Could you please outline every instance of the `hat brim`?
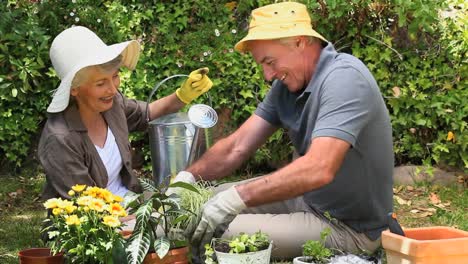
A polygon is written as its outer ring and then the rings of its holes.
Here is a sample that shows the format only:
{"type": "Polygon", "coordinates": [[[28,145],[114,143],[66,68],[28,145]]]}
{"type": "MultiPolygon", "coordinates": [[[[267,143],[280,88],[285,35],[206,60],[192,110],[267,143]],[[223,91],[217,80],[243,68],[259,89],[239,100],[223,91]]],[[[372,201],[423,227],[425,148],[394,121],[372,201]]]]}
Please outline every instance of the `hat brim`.
{"type": "Polygon", "coordinates": [[[122,65],[132,70],[134,69],[138,61],[140,50],[140,46],[138,42],[134,40],[124,42],[108,46],[105,47],[92,54],[90,54],[79,62],[77,64],[61,81],[53,96],[52,100],[47,109],[47,112],[52,113],[56,113],[65,110],[69,103],[71,84],[73,79],[78,71],[86,67],[96,65],[103,64],[112,60],[121,54],[122,56],[122,65]]]}
{"type": "Polygon", "coordinates": [[[250,29],[247,35],[237,43],[234,47],[234,49],[240,52],[244,52],[248,51],[248,47],[247,42],[255,40],[264,40],[277,39],[289,37],[300,36],[310,36],[318,38],[325,42],[328,42],[324,37],[310,27],[310,23],[306,25],[296,25],[293,27],[288,27],[280,28],[274,25],[265,25],[250,29]]]}

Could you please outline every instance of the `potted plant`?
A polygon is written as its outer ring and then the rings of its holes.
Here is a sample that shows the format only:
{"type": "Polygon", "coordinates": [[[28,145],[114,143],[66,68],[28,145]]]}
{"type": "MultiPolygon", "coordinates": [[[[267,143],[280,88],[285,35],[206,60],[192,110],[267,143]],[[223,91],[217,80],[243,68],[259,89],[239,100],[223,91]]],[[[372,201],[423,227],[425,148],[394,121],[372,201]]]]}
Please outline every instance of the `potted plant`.
{"type": "Polygon", "coordinates": [[[431,227],[409,228],[404,229],[404,236],[393,233],[388,230],[382,232],[382,245],[385,250],[388,264],[404,263],[411,264],[428,264],[443,263],[460,264],[468,262],[468,232],[455,228],[444,226],[433,226],[431,227]]]}
{"type": "Polygon", "coordinates": [[[330,262],[330,258],[334,255],[332,250],[325,247],[324,243],[326,238],[331,232],[331,228],[325,228],[320,234],[320,240],[316,241],[317,240],[307,240],[302,247],[303,251],[303,256],[297,257],[293,259],[293,264],[303,264],[308,263],[321,264],[330,262]]]}
{"type": "Polygon", "coordinates": [[[38,264],[42,263],[53,264],[63,264],[64,262],[64,257],[62,252],[55,254],[52,253],[50,248],[28,248],[30,249],[25,249],[20,251],[18,254],[20,262],[20,264],[38,264]]]}
{"type": "Polygon", "coordinates": [[[270,263],[270,259],[273,242],[269,239],[268,235],[260,231],[259,231],[251,235],[244,233],[242,233],[229,239],[221,238],[214,238],[211,245],[205,245],[205,256],[206,258],[205,263],[209,264],[212,263],[216,263],[215,258],[219,264],[232,264],[236,263],[253,264],[266,264],[270,263]]]}
{"type": "Polygon", "coordinates": [[[88,187],[85,185],[75,185],[68,193],[72,199],[51,198],[44,203],[44,207],[51,211],[51,217],[46,220],[48,226],[44,229],[50,239],[47,243],[53,254],[59,254],[64,251],[67,262],[74,263],[119,263],[118,260],[122,255],[117,252],[122,252],[123,239],[120,233],[120,224],[119,217],[125,217],[127,213],[120,203],[123,199],[119,196],[114,195],[106,189],[95,187],[88,187]]]}
{"type": "MultiPolygon", "coordinates": [[[[177,194],[166,195],[166,187],[163,182],[160,186],[155,186],[152,180],[146,179],[139,179],[145,194],[137,194],[133,193],[125,196],[124,203],[126,208],[130,209],[130,214],[134,214],[136,218],[135,227],[127,241],[126,246],[127,260],[129,264],[150,263],[188,263],[188,255],[189,253],[188,240],[186,236],[188,230],[178,228],[180,223],[184,222],[194,213],[182,207],[180,203],[181,200],[177,194]]],[[[167,187],[173,188],[177,187],[188,190],[193,193],[198,193],[198,189],[190,184],[182,182],[176,182],[167,187]]]]}

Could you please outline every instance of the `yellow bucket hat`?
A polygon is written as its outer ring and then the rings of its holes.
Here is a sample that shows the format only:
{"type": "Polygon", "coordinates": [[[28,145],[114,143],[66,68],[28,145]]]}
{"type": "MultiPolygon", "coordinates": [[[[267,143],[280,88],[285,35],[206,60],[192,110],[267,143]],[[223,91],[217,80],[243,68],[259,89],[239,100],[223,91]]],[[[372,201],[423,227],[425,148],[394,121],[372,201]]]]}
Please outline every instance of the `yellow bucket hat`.
{"type": "Polygon", "coordinates": [[[274,39],[297,36],[313,36],[327,42],[325,38],[312,29],[310,16],[305,5],[294,2],[285,2],[263,6],[252,11],[248,34],[233,47],[238,51],[243,52],[247,51],[246,42],[253,40],[259,40],[274,39]]]}

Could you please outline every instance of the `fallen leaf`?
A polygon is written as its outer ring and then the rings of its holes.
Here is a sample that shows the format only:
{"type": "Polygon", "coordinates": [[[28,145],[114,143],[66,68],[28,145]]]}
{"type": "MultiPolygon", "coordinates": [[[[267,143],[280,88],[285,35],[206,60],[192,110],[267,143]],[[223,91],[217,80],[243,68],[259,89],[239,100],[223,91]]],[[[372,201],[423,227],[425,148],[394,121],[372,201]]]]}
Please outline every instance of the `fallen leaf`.
{"type": "Polygon", "coordinates": [[[453,132],[451,131],[449,131],[447,135],[447,139],[445,140],[450,141],[454,142],[455,140],[455,136],[453,132]]]}
{"type": "Polygon", "coordinates": [[[17,197],[17,193],[15,192],[12,192],[8,193],[8,196],[11,198],[15,199],[17,197]]]}
{"type": "Polygon", "coordinates": [[[398,87],[396,86],[392,88],[392,89],[394,96],[398,98],[401,94],[401,89],[398,87]]]}
{"type": "Polygon", "coordinates": [[[401,185],[399,186],[395,189],[394,187],[393,190],[394,194],[396,194],[402,191],[404,187],[405,186],[401,185]]]}
{"type": "Polygon", "coordinates": [[[430,202],[433,204],[437,204],[441,203],[441,201],[438,195],[437,194],[432,192],[431,194],[430,192],[430,202]]]}
{"type": "Polygon", "coordinates": [[[414,214],[419,212],[419,210],[415,209],[411,210],[410,212],[414,214]]]}
{"type": "Polygon", "coordinates": [[[24,190],[22,189],[17,189],[16,192],[18,195],[22,195],[24,192],[24,190]]]}
{"type": "Polygon", "coordinates": [[[413,191],[414,189],[414,187],[412,186],[408,186],[405,188],[409,191],[413,191]]]}
{"type": "Polygon", "coordinates": [[[396,200],[398,204],[403,205],[409,205],[412,203],[409,201],[407,201],[396,195],[394,195],[394,197],[396,200]]]}
{"type": "Polygon", "coordinates": [[[433,214],[432,212],[424,212],[422,213],[417,215],[416,218],[424,218],[430,216],[434,215],[433,214]]]}
{"type": "Polygon", "coordinates": [[[437,211],[437,209],[433,208],[423,208],[419,207],[416,209],[423,211],[432,212],[433,213],[437,211]]]}

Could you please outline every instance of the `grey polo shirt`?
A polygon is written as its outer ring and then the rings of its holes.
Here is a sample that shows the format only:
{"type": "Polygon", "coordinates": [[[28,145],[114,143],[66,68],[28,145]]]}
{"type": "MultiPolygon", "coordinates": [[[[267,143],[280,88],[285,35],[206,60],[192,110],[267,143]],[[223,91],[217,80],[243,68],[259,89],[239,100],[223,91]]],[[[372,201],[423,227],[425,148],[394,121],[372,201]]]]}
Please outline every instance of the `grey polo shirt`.
{"type": "Polygon", "coordinates": [[[358,232],[364,232],[373,240],[380,238],[380,232],[387,227],[386,220],[387,213],[392,211],[392,179],[394,159],[392,145],[392,130],[389,115],[375,79],[364,64],[358,59],[348,54],[337,53],[330,42],[321,52],[317,67],[308,86],[300,93],[292,93],[281,83],[273,86],[262,103],[261,102],[254,113],[273,125],[285,128],[297,152],[302,156],[308,151],[312,138],[321,137],[332,137],[341,139],[350,143],[351,147],[334,179],[330,184],[304,194],[304,198],[307,204],[322,213],[329,212],[331,216],[343,222],[358,232]]]}

